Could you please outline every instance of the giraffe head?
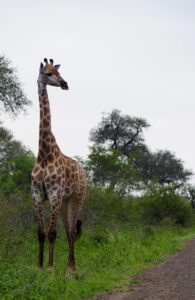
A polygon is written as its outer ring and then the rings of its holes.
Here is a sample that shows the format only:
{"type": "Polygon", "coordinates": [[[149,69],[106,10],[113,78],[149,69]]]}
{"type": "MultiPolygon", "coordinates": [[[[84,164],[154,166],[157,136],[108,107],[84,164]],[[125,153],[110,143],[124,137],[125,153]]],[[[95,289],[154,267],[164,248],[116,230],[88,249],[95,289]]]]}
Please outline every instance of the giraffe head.
{"type": "Polygon", "coordinates": [[[60,65],[54,65],[53,59],[50,59],[49,62],[46,58],[44,59],[45,65],[41,62],[39,71],[38,84],[49,85],[53,86],[60,87],[65,90],[68,90],[68,85],[66,81],[62,78],[58,70],[59,70],[60,65]]]}

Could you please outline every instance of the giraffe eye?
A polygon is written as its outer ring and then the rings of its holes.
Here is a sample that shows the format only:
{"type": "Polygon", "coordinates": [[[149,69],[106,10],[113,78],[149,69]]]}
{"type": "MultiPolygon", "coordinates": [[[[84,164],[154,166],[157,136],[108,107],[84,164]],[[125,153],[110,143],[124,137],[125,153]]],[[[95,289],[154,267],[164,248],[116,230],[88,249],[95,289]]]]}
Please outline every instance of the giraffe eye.
{"type": "Polygon", "coordinates": [[[50,73],[46,73],[46,75],[50,77],[51,76],[54,74],[50,73]]]}

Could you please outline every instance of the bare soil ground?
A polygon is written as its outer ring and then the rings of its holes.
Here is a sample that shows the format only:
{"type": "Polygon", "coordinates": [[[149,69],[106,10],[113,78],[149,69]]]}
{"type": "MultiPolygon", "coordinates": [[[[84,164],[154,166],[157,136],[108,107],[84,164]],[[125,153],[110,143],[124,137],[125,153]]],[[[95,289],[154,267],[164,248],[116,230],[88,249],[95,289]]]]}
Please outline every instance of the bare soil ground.
{"type": "Polygon", "coordinates": [[[195,239],[194,239],[187,243],[184,250],[162,262],[152,269],[145,271],[141,275],[137,277],[138,283],[137,285],[130,285],[124,288],[124,290],[111,293],[103,293],[93,298],[93,300],[195,300],[195,239]]]}

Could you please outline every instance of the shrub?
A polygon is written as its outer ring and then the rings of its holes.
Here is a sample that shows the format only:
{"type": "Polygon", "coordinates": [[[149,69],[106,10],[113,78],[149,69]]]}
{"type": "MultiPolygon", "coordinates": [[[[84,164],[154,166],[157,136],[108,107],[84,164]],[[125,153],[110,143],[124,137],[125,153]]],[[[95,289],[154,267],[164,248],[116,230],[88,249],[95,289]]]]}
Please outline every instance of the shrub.
{"type": "Polygon", "coordinates": [[[110,190],[98,188],[93,187],[88,189],[87,197],[83,208],[81,217],[87,227],[93,229],[97,226],[102,226],[110,230],[116,228],[120,229],[122,227],[128,226],[133,223],[134,225],[136,216],[134,212],[132,203],[131,199],[123,196],[119,193],[110,191],[110,190]]]}
{"type": "Polygon", "coordinates": [[[153,224],[154,225],[161,224],[169,226],[176,224],[184,226],[190,225],[192,221],[192,209],[189,203],[180,196],[174,192],[171,188],[164,187],[156,190],[149,194],[142,197],[139,204],[141,207],[141,215],[145,223],[153,224]]]}

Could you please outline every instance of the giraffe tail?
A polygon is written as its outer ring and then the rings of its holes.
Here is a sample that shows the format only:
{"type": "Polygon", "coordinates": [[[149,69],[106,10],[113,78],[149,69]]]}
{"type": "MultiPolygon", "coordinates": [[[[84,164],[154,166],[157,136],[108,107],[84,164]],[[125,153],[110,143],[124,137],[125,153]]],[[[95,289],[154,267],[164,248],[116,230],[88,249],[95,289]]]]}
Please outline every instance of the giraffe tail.
{"type": "Polygon", "coordinates": [[[76,239],[79,240],[81,236],[82,232],[82,221],[81,220],[77,220],[76,226],[77,234],[76,232],[77,236],[76,234],[76,239]]]}

